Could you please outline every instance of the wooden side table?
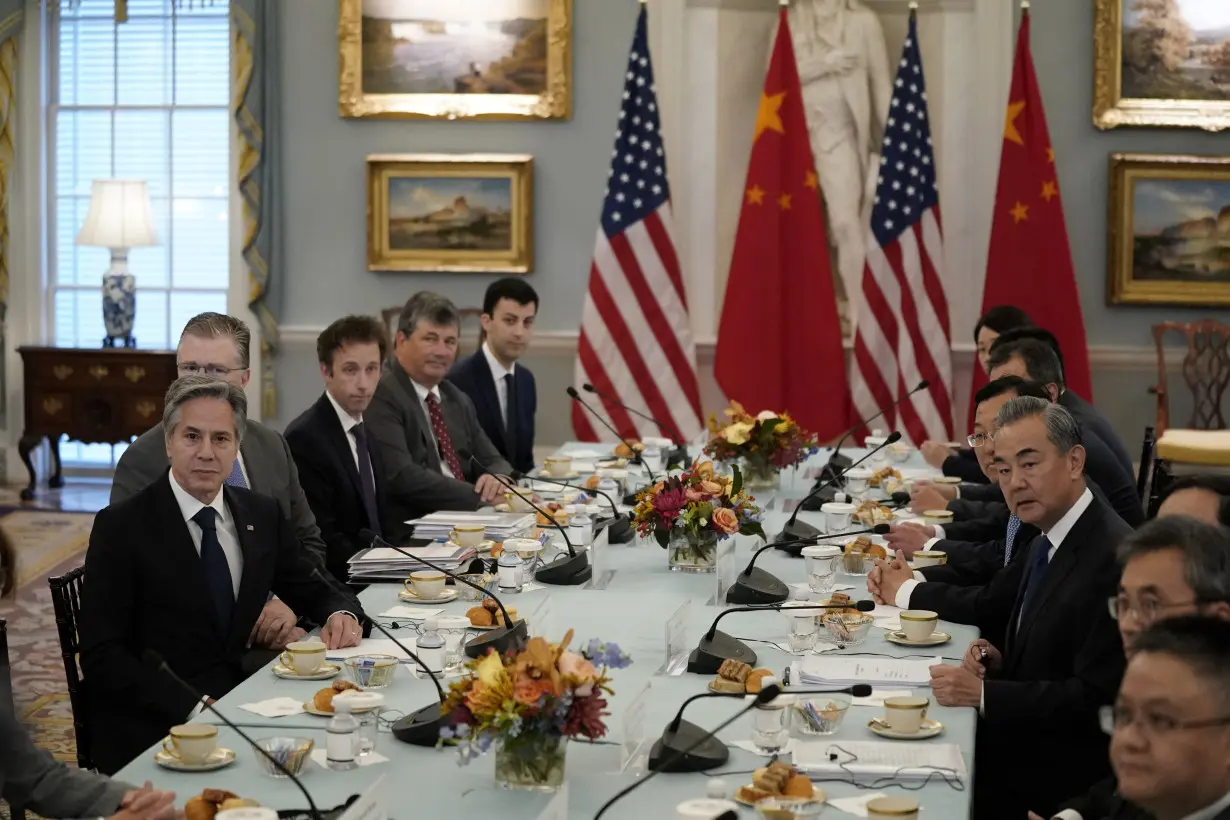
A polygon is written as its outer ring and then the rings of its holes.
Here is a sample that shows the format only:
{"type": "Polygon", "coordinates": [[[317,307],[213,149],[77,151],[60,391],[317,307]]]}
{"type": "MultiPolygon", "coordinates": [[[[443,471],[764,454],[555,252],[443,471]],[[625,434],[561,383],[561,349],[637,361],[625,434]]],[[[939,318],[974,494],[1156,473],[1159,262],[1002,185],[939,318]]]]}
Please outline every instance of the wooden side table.
{"type": "Polygon", "coordinates": [[[63,485],[58,442],[62,435],[83,443],[119,444],[145,432],[161,420],[165,391],[177,377],[176,352],[117,348],[82,349],[26,346],[17,349],[23,360],[24,406],[24,428],[18,451],[29,474],[29,484],[21,493],[22,500],[33,500],[37,479],[30,453],[47,437],[50,443],[54,472],[49,478],[49,486],[55,489],[63,485]]]}

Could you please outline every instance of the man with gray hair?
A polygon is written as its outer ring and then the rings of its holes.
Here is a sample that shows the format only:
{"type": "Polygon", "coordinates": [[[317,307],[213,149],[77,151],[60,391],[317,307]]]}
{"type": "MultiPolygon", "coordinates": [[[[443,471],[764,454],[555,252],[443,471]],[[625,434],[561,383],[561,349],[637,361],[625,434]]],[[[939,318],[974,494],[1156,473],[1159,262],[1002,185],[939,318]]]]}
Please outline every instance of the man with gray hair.
{"type": "Polygon", "coordinates": [[[980,624],[1004,624],[1002,629],[982,627],[1000,646],[982,637],[972,643],[962,666],[933,665],[931,685],[936,701],[945,706],[965,706],[979,709],[974,807],[974,820],[1025,816],[1029,810],[1053,812],[1062,800],[1084,791],[1108,775],[1107,740],[1099,725],[1098,708],[1114,699],[1124,667],[1123,647],[1106,603],[1115,594],[1119,576],[1114,551],[1132,529],[1086,486],[1079,425],[1065,408],[1035,397],[1020,397],[1007,402],[997,415],[994,466],[1011,512],[1041,532],[1028,546],[1029,553],[996,575],[981,602],[980,624]]]}
{"type": "Polygon", "coordinates": [[[503,482],[514,471],[482,430],[471,398],[445,378],[455,359],[460,331],[460,314],[450,300],[425,290],[410,297],[401,312],[394,341],[394,357],[375,391],[365,417],[371,434],[379,444],[386,467],[389,519],[400,522],[439,510],[474,510],[483,504],[495,504],[507,490],[503,482]]]}
{"type": "Polygon", "coordinates": [[[169,472],[131,497],[97,513],[86,557],[80,621],[81,663],[93,709],[93,757],[101,772],[113,773],[165,735],[171,726],[193,719],[204,705],[160,673],[160,658],[208,700],[223,696],[246,677],[241,662],[252,630],[271,591],[324,626],[320,638],[331,649],[358,645],[365,626],[355,600],[332,587],[315,563],[307,560],[276,500],[226,483],[245,433],[246,398],[240,387],[206,376],[188,376],[173,382],[166,396],[163,426],[169,472]]]}

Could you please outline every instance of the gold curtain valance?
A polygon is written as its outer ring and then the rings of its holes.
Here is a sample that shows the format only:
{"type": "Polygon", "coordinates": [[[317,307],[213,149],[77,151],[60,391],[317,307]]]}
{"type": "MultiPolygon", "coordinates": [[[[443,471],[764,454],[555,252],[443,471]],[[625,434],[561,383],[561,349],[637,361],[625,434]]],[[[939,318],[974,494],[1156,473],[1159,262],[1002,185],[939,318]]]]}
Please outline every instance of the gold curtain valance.
{"type": "MultiPolygon", "coordinates": [[[[173,0],[175,7],[186,7],[190,9],[196,5],[207,6],[220,2],[225,3],[229,0],[173,0]]],[[[115,0],[115,23],[125,23],[128,19],[127,8],[127,0],[115,0]]],[[[50,3],[54,3],[59,7],[73,8],[80,4],[80,0],[46,0],[50,3]]]]}

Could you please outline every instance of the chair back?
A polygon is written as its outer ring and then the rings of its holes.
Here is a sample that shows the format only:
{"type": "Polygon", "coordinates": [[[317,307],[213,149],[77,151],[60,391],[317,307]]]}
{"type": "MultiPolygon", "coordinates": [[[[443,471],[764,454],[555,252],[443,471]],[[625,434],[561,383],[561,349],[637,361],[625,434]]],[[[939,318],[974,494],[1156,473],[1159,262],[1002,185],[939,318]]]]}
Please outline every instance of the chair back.
{"type": "MultiPolygon", "coordinates": [[[[485,338],[481,323],[482,308],[458,308],[461,320],[457,356],[458,360],[477,351],[482,344],[485,338]]],[[[389,356],[393,356],[393,347],[397,331],[397,325],[402,310],[400,306],[381,310],[381,317],[389,332],[388,338],[389,356]]]]}
{"type": "Polygon", "coordinates": [[[1154,431],[1159,438],[1169,427],[1169,393],[1165,360],[1164,340],[1168,333],[1179,333],[1186,339],[1187,349],[1182,366],[1182,374],[1193,396],[1192,416],[1185,427],[1192,429],[1225,429],[1227,425],[1222,410],[1223,397],[1230,383],[1230,325],[1211,319],[1187,323],[1165,322],[1153,325],[1152,330],[1156,346],[1158,382],[1151,390],[1157,397],[1157,418],[1154,431]]]}
{"type": "Polygon", "coordinates": [[[0,618],[0,710],[14,712],[14,704],[12,695],[11,666],[8,650],[7,623],[4,618],[0,618]]]}
{"type": "Polygon", "coordinates": [[[74,730],[76,739],[78,765],[81,770],[90,770],[94,768],[90,756],[90,715],[85,689],[85,682],[80,673],[78,662],[80,647],[78,627],[80,619],[82,590],[84,583],[84,567],[78,567],[63,575],[51,577],[48,581],[54,610],[62,659],[73,715],[74,730]]]}
{"type": "Polygon", "coordinates": [[[1154,427],[1150,426],[1145,429],[1142,445],[1141,457],[1138,471],[1136,488],[1138,497],[1142,504],[1145,500],[1147,487],[1153,460],[1156,442],[1154,431],[1154,427]]]}

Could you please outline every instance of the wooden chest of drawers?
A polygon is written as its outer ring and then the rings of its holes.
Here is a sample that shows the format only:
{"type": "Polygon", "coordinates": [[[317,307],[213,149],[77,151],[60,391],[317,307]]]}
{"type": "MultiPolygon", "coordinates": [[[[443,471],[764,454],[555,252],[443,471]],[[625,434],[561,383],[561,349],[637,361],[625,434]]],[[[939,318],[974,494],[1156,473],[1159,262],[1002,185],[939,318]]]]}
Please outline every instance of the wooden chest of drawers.
{"type": "Polygon", "coordinates": [[[19,348],[24,370],[24,430],[18,449],[29,474],[29,484],[21,494],[26,501],[33,498],[36,475],[30,455],[45,437],[50,442],[54,471],[48,486],[63,486],[57,441],[63,436],[85,443],[123,444],[161,421],[165,391],[177,377],[176,352],[112,348],[82,349],[28,346],[19,348]]]}

